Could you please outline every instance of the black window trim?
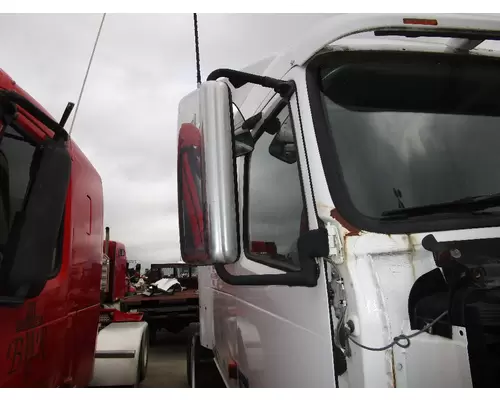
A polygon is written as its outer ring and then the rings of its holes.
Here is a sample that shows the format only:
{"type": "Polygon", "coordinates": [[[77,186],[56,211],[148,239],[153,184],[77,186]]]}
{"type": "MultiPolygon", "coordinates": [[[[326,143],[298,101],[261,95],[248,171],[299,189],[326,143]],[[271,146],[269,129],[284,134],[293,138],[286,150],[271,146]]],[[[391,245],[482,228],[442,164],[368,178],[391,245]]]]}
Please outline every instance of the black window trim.
{"type": "MultiPolygon", "coordinates": [[[[500,226],[500,214],[470,216],[466,215],[446,215],[440,216],[434,215],[421,218],[414,218],[406,220],[383,221],[379,219],[366,216],[356,209],[348,194],[347,186],[344,180],[335,142],[330,130],[323,104],[321,98],[320,88],[318,84],[320,66],[324,64],[325,60],[330,64],[334,59],[336,64],[340,65],[351,60],[362,57],[371,60],[376,59],[401,58],[407,61],[412,57],[418,58],[425,57],[463,57],[463,56],[451,53],[440,53],[384,51],[359,50],[357,51],[325,53],[317,56],[309,63],[306,69],[306,80],[309,96],[314,128],[319,150],[321,161],[326,178],[328,188],[334,204],[342,218],[358,229],[380,234],[407,234],[492,227],[500,226]]],[[[473,55],[476,57],[484,57],[493,61],[491,57],[473,55]]],[[[499,63],[500,68],[500,60],[493,60],[499,63]]]]}
{"type": "MultiPolygon", "coordinates": [[[[249,246],[250,232],[249,207],[250,163],[253,151],[244,157],[244,174],[243,197],[243,251],[246,258],[251,261],[285,272],[292,272],[300,270],[300,265],[292,267],[290,263],[284,261],[274,260],[269,257],[256,255],[250,252],[249,246]]],[[[300,152],[297,161],[296,166],[299,179],[303,206],[307,221],[307,227],[310,231],[310,222],[308,216],[308,208],[305,193],[305,189],[302,174],[300,152]]],[[[295,142],[297,143],[297,129],[302,129],[301,122],[297,124],[293,117],[291,102],[296,101],[298,106],[298,96],[296,92],[290,99],[287,105],[292,125],[292,129],[295,142]]],[[[277,105],[279,100],[273,102],[269,102],[271,108],[277,105]]],[[[269,135],[265,131],[262,135],[269,135]]],[[[299,107],[297,112],[301,113],[299,107]]],[[[268,153],[271,158],[272,156],[268,153]]]]}

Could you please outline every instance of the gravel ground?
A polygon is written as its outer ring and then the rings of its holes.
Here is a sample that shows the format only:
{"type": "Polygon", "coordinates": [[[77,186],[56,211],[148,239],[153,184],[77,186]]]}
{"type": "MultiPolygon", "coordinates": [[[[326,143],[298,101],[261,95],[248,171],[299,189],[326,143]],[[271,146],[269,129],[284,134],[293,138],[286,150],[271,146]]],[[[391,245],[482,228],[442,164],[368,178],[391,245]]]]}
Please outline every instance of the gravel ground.
{"type": "Polygon", "coordinates": [[[157,332],[157,340],[156,344],[150,347],[147,376],[140,386],[146,388],[187,388],[186,365],[187,332],[183,331],[177,334],[171,334],[165,331],[157,332]]]}

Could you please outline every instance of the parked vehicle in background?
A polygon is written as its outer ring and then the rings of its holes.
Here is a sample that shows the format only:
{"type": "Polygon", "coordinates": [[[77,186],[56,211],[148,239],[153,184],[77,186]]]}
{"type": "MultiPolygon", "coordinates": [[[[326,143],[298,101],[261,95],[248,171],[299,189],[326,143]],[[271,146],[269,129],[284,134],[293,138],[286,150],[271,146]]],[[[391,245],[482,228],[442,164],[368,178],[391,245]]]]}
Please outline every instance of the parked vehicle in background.
{"type": "Polygon", "coordinates": [[[149,326],[150,343],[156,343],[157,332],[163,329],[175,334],[180,332],[193,322],[197,322],[199,318],[198,284],[196,268],[191,268],[181,264],[164,263],[166,264],[151,264],[151,268],[147,278],[146,291],[133,296],[121,299],[120,304],[120,310],[124,312],[132,311],[142,313],[149,326]],[[167,292],[154,285],[161,280],[171,280],[179,283],[176,287],[167,292]]]}
{"type": "Polygon", "coordinates": [[[117,292],[114,281],[103,282],[102,267],[109,268],[109,258],[103,252],[103,190],[100,175],[74,141],[69,138],[64,126],[72,107],[71,102],[60,122],[56,122],[42,106],[12,80],[4,71],[0,70],[0,317],[2,324],[0,331],[0,352],[5,358],[0,365],[0,387],[69,387],[138,385],[146,376],[148,360],[148,329],[140,314],[127,314],[107,307],[100,301],[106,297],[99,288],[107,288],[111,294],[117,292]]]}

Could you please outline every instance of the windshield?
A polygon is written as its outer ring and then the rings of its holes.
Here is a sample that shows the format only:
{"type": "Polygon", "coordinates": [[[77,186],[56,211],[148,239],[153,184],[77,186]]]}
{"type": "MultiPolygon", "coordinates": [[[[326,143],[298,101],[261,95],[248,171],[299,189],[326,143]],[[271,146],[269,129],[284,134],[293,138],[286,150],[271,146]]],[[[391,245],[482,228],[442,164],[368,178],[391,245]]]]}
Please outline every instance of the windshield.
{"type": "Polygon", "coordinates": [[[450,55],[411,55],[403,53],[399,55],[355,57],[344,63],[326,58],[317,70],[321,111],[327,132],[331,137],[341,175],[342,188],[336,188],[346,192],[345,200],[359,216],[358,222],[363,218],[379,219],[388,211],[400,208],[418,207],[457,200],[467,197],[500,193],[500,158],[497,153],[500,146],[500,72],[498,61],[486,60],[480,62],[478,57],[462,57],[450,55]]]}

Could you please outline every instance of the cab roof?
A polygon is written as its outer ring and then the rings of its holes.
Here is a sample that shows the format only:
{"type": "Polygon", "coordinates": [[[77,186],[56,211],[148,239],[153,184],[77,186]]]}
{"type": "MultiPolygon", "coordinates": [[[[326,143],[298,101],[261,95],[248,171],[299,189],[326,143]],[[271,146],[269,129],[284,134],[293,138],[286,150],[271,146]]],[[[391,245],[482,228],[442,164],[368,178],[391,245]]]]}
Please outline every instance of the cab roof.
{"type": "MultiPolygon", "coordinates": [[[[294,66],[305,66],[314,56],[326,52],[364,50],[378,51],[382,50],[389,51],[450,52],[456,51],[458,46],[464,44],[455,38],[443,37],[418,37],[414,38],[401,36],[376,36],[374,32],[383,28],[400,29],[417,29],[423,27],[416,24],[414,28],[407,21],[426,23],[435,22],[436,25],[424,25],[425,29],[429,31],[433,30],[443,32],[444,37],[450,30],[465,29],[476,34],[481,33],[492,35],[497,34],[496,39],[500,39],[500,14],[392,14],[339,14],[327,19],[309,31],[301,42],[282,52],[268,56],[244,68],[244,72],[280,79],[294,66]]],[[[275,93],[268,89],[251,85],[245,85],[237,90],[233,89],[233,101],[241,106],[251,98],[250,103],[263,105],[275,93]]],[[[468,52],[472,55],[484,55],[498,57],[500,53],[500,40],[487,40],[468,52]]]]}

